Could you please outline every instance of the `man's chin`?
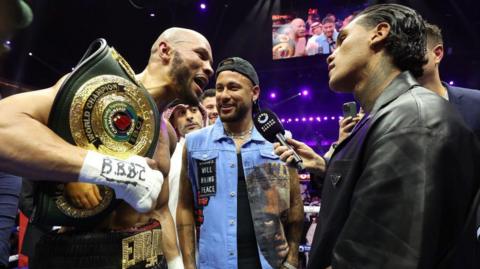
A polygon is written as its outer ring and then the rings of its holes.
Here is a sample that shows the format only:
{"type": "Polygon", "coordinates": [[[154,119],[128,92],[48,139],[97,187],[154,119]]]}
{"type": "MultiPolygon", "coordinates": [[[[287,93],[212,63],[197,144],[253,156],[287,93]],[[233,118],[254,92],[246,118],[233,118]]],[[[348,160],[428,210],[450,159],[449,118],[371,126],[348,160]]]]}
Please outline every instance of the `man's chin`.
{"type": "Polygon", "coordinates": [[[353,89],[346,86],[343,82],[338,80],[333,77],[330,77],[329,82],[329,88],[333,91],[339,93],[349,93],[353,91],[353,89]]]}
{"type": "Polygon", "coordinates": [[[237,116],[234,114],[229,114],[225,115],[221,115],[219,116],[222,122],[234,122],[238,120],[237,116]]]}

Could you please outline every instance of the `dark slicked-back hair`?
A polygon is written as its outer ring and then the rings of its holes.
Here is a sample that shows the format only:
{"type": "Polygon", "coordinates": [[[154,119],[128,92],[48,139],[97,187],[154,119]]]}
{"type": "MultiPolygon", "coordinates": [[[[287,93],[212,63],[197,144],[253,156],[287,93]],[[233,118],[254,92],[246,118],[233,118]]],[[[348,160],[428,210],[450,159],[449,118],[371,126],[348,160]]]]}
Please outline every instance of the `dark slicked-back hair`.
{"type": "Polygon", "coordinates": [[[441,44],[443,45],[443,38],[441,30],[437,25],[431,24],[427,22],[426,25],[427,41],[427,45],[429,48],[430,49],[434,46],[441,44]]]}
{"type": "Polygon", "coordinates": [[[207,98],[210,97],[215,97],[216,93],[216,89],[208,89],[204,91],[200,97],[200,101],[202,101],[207,98]]]}
{"type": "Polygon", "coordinates": [[[357,22],[361,25],[371,28],[375,27],[380,23],[385,22],[389,24],[391,29],[385,41],[385,47],[386,51],[393,59],[395,65],[402,71],[410,71],[415,77],[419,77],[423,75],[423,65],[427,62],[426,57],[426,31],[425,22],[419,14],[414,10],[406,6],[395,4],[380,4],[371,6],[360,12],[356,17],[361,19],[357,22]]]}

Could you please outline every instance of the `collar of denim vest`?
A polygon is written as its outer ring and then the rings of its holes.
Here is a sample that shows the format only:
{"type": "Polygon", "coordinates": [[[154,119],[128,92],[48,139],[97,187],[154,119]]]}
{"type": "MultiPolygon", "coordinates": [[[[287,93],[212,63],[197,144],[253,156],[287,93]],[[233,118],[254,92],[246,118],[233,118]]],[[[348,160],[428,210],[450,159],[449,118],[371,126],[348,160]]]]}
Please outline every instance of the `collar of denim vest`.
{"type": "MultiPolygon", "coordinates": [[[[213,132],[212,137],[214,141],[218,141],[224,139],[232,139],[225,133],[224,128],[222,121],[221,121],[219,117],[215,122],[213,126],[213,132]]],[[[249,140],[248,141],[262,142],[266,141],[256,129],[253,125],[253,128],[251,136],[249,140]]]]}

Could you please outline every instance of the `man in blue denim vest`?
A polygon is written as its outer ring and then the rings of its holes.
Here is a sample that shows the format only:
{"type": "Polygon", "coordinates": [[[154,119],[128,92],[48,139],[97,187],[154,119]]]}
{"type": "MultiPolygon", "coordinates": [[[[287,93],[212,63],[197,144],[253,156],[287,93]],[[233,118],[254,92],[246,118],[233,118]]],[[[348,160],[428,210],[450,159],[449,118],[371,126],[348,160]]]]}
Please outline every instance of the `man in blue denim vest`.
{"type": "Polygon", "coordinates": [[[226,59],[220,63],[216,72],[216,94],[217,108],[220,118],[213,125],[187,135],[181,179],[180,196],[177,211],[177,226],[185,267],[192,268],[196,265],[203,269],[212,268],[296,268],[298,264],[298,247],[302,231],[303,217],[303,208],[296,171],[285,166],[273,152],[273,145],[264,139],[253,126],[252,115],[253,104],[258,100],[260,92],[258,77],[252,65],[241,58],[234,57],[226,59]],[[198,260],[195,265],[195,224],[197,228],[198,260]]]}

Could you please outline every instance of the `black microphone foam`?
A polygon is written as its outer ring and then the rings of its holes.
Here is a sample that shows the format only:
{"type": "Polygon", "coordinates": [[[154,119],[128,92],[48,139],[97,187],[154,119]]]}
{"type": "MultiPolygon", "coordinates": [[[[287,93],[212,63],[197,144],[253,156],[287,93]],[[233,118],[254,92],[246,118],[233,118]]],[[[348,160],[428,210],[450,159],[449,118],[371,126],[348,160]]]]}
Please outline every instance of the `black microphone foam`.
{"type": "Polygon", "coordinates": [[[283,136],[285,134],[285,130],[283,126],[276,115],[276,114],[269,110],[262,109],[255,115],[254,120],[254,124],[256,128],[265,139],[271,143],[278,142],[276,135],[280,132],[283,136]]]}
{"type": "MultiPolygon", "coordinates": [[[[267,109],[262,109],[255,115],[253,121],[256,128],[263,137],[268,141],[272,143],[278,142],[282,145],[292,149],[290,145],[287,144],[285,136],[285,130],[282,124],[275,113],[267,109]]],[[[292,162],[298,170],[304,170],[303,162],[302,160],[294,150],[294,158],[292,162]]]]}

